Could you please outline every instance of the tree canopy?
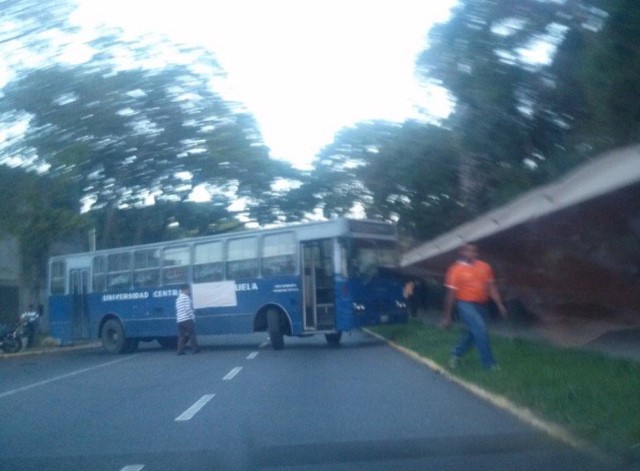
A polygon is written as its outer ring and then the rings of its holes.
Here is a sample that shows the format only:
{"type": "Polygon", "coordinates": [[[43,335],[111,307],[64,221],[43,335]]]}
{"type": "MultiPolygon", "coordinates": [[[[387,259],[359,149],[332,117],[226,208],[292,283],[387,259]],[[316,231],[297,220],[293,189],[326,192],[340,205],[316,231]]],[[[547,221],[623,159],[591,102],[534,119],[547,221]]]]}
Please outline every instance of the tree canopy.
{"type": "MultiPolygon", "coordinates": [[[[71,6],[63,2],[3,1],[0,5],[13,21],[0,35],[0,48],[34,54],[47,61],[21,60],[9,55],[13,73],[1,92],[0,123],[10,131],[0,147],[0,163],[31,169],[33,178],[43,178],[36,191],[46,204],[19,191],[22,207],[30,202],[52,217],[77,215],[91,207],[82,224],[97,226],[101,247],[207,233],[236,227],[240,218],[264,224],[302,219],[321,212],[325,217],[352,214],[398,222],[405,235],[419,240],[430,238],[559,175],[595,153],[638,141],[640,113],[640,11],[632,0],[581,2],[486,0],[459,0],[447,21],[432,28],[427,47],[416,61],[416,72],[426,83],[435,83],[449,91],[452,100],[450,117],[436,123],[430,117],[399,123],[368,121],[343,129],[317,154],[313,170],[300,172],[270,157],[255,119],[241,104],[225,100],[212,83],[224,74],[212,52],[162,41],[149,42],[123,38],[116,30],[100,34],[88,45],[94,52],[92,60],[74,64],[57,61],[45,24],[60,32],[74,33],[67,19],[71,6]],[[211,198],[200,206],[190,201],[197,188],[211,198]]],[[[50,226],[50,231],[62,234],[67,229],[50,226]]],[[[23,187],[33,189],[35,180],[23,187]]]]}
{"type": "Polygon", "coordinates": [[[345,214],[357,206],[369,216],[397,220],[407,236],[426,239],[501,204],[530,188],[550,181],[597,152],[638,141],[638,103],[640,28],[639,8],[624,0],[592,5],[576,1],[559,2],[530,0],[515,2],[507,0],[464,0],[457,2],[449,20],[431,29],[428,47],[418,58],[415,68],[424,81],[445,87],[452,96],[452,113],[445,121],[435,124],[428,119],[400,124],[367,122],[342,131],[316,158],[316,172],[298,192],[308,198],[315,198],[325,214],[345,214]]]}
{"type": "Polygon", "coordinates": [[[239,201],[246,217],[267,220],[279,195],[271,189],[279,180],[297,178],[297,172],[286,163],[271,159],[255,120],[241,104],[224,99],[216,90],[216,81],[224,75],[213,54],[205,49],[174,44],[165,38],[125,38],[116,30],[103,31],[85,45],[93,54],[91,60],[77,64],[66,63],[58,57],[74,28],[67,22],[73,4],[62,2],[35,3],[28,0],[20,0],[3,4],[11,26],[0,39],[0,46],[7,50],[18,47],[21,55],[29,58],[30,67],[18,62],[13,64],[11,80],[4,86],[0,103],[0,124],[13,131],[0,147],[0,163],[27,168],[63,180],[72,187],[83,211],[88,209],[106,211],[98,231],[105,246],[114,245],[118,231],[118,210],[143,206],[159,202],[185,202],[194,196],[194,189],[210,199],[221,217],[232,217],[240,212],[236,209],[223,211],[239,201]],[[46,27],[62,37],[56,43],[46,40],[46,27]],[[31,15],[46,20],[43,27],[32,21],[31,15]]]}

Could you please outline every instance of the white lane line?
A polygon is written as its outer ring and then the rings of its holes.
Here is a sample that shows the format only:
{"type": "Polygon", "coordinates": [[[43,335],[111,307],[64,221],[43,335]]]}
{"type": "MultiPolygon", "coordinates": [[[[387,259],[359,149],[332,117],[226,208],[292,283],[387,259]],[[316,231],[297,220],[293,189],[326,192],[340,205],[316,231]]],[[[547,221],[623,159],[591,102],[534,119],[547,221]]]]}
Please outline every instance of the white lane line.
{"type": "Polygon", "coordinates": [[[48,384],[57,381],[81,374],[97,369],[112,365],[129,359],[134,357],[136,355],[131,355],[105,363],[82,369],[78,370],[62,375],[38,382],[26,386],[0,393],[0,398],[6,397],[15,394],[34,388],[48,384]]]}
{"type": "Polygon", "coordinates": [[[242,369],[242,367],[234,367],[224,378],[223,376],[223,380],[230,380],[234,378],[242,369]]]}
{"type": "Polygon", "coordinates": [[[141,471],[144,467],[146,465],[135,464],[133,465],[128,465],[120,469],[122,470],[119,471],[141,471]]]}
{"type": "Polygon", "coordinates": [[[246,359],[251,360],[257,357],[259,353],[260,352],[251,352],[246,358],[246,359]]]}
{"type": "Polygon", "coordinates": [[[213,398],[216,394],[208,394],[203,396],[195,403],[189,408],[175,419],[175,421],[188,421],[213,398]]]}
{"type": "Polygon", "coordinates": [[[269,345],[270,345],[270,341],[268,340],[259,345],[259,348],[264,348],[269,345]]]}

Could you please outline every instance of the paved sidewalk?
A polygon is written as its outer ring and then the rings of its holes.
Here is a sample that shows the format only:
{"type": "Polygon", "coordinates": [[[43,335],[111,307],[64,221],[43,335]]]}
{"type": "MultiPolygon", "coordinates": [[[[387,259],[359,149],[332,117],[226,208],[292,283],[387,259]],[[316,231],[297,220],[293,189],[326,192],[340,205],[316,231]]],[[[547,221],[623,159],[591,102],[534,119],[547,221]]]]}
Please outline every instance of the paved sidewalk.
{"type": "Polygon", "coordinates": [[[18,358],[26,356],[34,356],[67,352],[71,351],[88,349],[92,349],[101,347],[101,342],[91,341],[89,342],[78,342],[72,345],[56,346],[42,346],[24,349],[16,353],[5,353],[0,350],[0,359],[5,359],[18,358]]]}

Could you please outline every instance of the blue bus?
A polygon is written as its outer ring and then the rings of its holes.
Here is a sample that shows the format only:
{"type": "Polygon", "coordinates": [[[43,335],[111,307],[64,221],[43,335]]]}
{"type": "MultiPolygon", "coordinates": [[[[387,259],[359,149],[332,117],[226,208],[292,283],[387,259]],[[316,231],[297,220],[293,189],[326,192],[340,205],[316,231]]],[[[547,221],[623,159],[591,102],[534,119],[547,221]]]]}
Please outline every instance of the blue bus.
{"type": "Polygon", "coordinates": [[[284,348],[284,336],[302,336],[324,334],[328,343],[339,344],[343,331],[383,323],[407,322],[407,314],[401,277],[396,271],[399,253],[396,226],[382,222],[340,218],[334,220],[239,232],[52,257],[49,261],[49,315],[51,334],[65,344],[80,340],[101,339],[104,348],[111,353],[133,352],[141,341],[157,341],[167,349],[176,345],[175,301],[180,286],[188,283],[191,287],[198,335],[239,334],[266,331],[275,350],[284,348]]]}

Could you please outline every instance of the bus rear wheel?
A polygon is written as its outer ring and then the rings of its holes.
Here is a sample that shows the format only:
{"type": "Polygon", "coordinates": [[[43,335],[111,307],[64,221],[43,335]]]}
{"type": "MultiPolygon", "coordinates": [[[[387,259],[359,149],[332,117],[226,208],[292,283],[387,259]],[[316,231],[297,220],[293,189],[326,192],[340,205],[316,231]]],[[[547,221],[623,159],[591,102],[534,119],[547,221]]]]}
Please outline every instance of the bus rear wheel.
{"type": "Polygon", "coordinates": [[[282,350],[284,347],[284,335],[283,335],[280,317],[280,313],[275,309],[270,309],[267,313],[267,328],[272,346],[273,350],[282,350]]]}
{"type": "MultiPolygon", "coordinates": [[[[103,347],[108,353],[114,354],[127,353],[127,351],[131,351],[131,341],[125,337],[124,328],[118,319],[108,319],[104,324],[101,331],[101,339],[103,347]]],[[[137,341],[135,346],[137,347],[137,341]]]]}

